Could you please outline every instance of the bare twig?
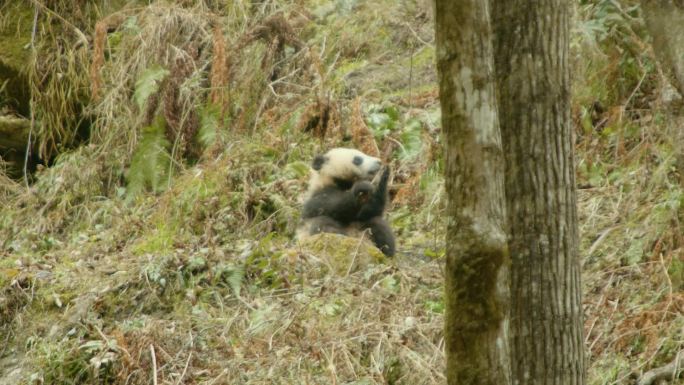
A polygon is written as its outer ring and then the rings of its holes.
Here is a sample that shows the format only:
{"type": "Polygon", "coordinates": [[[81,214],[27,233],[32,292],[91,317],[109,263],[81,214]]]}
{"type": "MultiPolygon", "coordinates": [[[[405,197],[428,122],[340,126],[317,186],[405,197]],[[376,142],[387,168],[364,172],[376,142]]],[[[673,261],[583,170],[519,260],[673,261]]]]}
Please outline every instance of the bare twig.
{"type": "Polygon", "coordinates": [[[653,369],[645,373],[639,380],[637,384],[640,385],[650,385],[663,380],[673,380],[681,374],[681,366],[684,365],[684,355],[680,350],[673,361],[666,365],[658,368],[653,369]]]}
{"type": "Polygon", "coordinates": [[[181,384],[184,377],[188,368],[188,366],[192,356],[192,350],[189,354],[187,359],[182,373],[181,374],[181,375],[176,383],[176,385],[180,385],[181,384]]]}
{"type": "Polygon", "coordinates": [[[617,228],[617,226],[613,226],[608,228],[602,232],[599,236],[592,244],[589,249],[586,253],[586,256],[591,256],[598,247],[606,238],[611,232],[617,228]]]}
{"type": "MultiPolygon", "coordinates": [[[[29,189],[28,176],[27,177],[28,160],[30,155],[32,138],[33,130],[35,126],[35,118],[33,102],[33,97],[31,97],[30,106],[30,125],[29,134],[27,142],[25,155],[23,169],[23,175],[27,190],[29,189]]],[[[39,13],[40,13],[38,5],[36,5],[34,11],[34,15],[32,28],[31,41],[31,50],[34,60],[36,55],[35,43],[35,39],[37,27],[38,17],[39,13]]]]}
{"type": "Polygon", "coordinates": [[[157,370],[156,357],[155,350],[153,344],[150,344],[150,351],[153,367],[153,383],[154,385],[158,385],[157,374],[157,370]]]}
{"type": "Polygon", "coordinates": [[[418,34],[411,26],[407,21],[405,25],[408,29],[418,41],[424,45],[432,47],[434,47],[433,40],[434,42],[434,36],[432,41],[426,41],[419,36],[418,34]]]}
{"type": "Polygon", "coordinates": [[[345,277],[349,276],[355,263],[360,247],[363,242],[365,237],[366,231],[363,231],[360,238],[355,251],[351,262],[349,266],[345,275],[345,277]]]}

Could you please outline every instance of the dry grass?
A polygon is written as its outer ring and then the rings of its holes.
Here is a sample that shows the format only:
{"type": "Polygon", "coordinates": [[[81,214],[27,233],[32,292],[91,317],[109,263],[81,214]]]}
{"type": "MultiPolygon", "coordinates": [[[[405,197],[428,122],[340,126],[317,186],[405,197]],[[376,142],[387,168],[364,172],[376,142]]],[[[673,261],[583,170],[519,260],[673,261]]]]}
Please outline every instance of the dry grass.
{"type": "Polygon", "coordinates": [[[21,191],[21,187],[19,183],[7,176],[6,169],[6,163],[0,158],[0,202],[0,207],[4,207],[13,198],[21,191]]]}
{"type": "MultiPolygon", "coordinates": [[[[584,174],[580,182],[590,187],[580,190],[579,201],[583,236],[586,328],[586,341],[591,360],[596,362],[589,380],[597,384],[621,384],[645,369],[669,362],[684,346],[684,339],[680,332],[684,322],[682,315],[681,267],[684,260],[684,239],[681,224],[683,190],[674,167],[677,145],[674,140],[678,123],[673,121],[657,128],[648,118],[640,127],[641,135],[629,138],[618,135],[600,145],[593,145],[591,153],[583,155],[592,160],[591,172],[584,174]],[[589,175],[598,172],[605,172],[601,179],[589,175]]],[[[580,170],[587,170],[585,162],[580,162],[580,170]]]]}
{"type": "Polygon", "coordinates": [[[84,108],[89,98],[90,83],[88,75],[88,44],[85,34],[96,11],[91,5],[81,7],[70,1],[57,0],[46,4],[37,0],[31,2],[40,16],[36,21],[35,33],[31,43],[32,61],[27,67],[28,83],[31,94],[32,120],[41,124],[35,124],[35,135],[39,157],[46,159],[50,159],[67,149],[72,148],[84,139],[83,130],[87,123],[83,113],[84,108]],[[65,14],[74,15],[66,20],[65,14]]]}
{"type": "Polygon", "coordinates": [[[138,142],[138,128],[150,123],[155,115],[160,114],[165,117],[169,128],[168,137],[182,155],[197,128],[197,117],[194,112],[204,105],[204,93],[201,87],[206,78],[205,68],[209,62],[211,42],[211,29],[208,15],[199,10],[188,10],[180,8],[160,6],[150,6],[122,20],[116,31],[120,40],[106,48],[111,58],[101,66],[102,81],[101,98],[89,111],[96,118],[90,139],[105,151],[125,146],[124,154],[132,154],[138,142]],[[141,111],[131,103],[131,94],[136,82],[144,72],[155,65],[170,70],[171,75],[160,84],[158,93],[153,93],[141,111]]]}
{"type": "MultiPolygon", "coordinates": [[[[245,277],[245,290],[238,296],[215,275],[223,265],[238,263],[237,256],[224,249],[224,255],[180,248],[172,256],[161,258],[148,255],[131,259],[102,259],[91,274],[93,282],[89,289],[70,299],[60,275],[66,272],[61,268],[49,279],[54,290],[38,290],[35,301],[62,314],[54,302],[60,297],[66,307],[58,322],[60,335],[73,326],[75,330],[65,337],[47,336],[34,343],[27,354],[41,364],[35,369],[46,382],[73,378],[117,384],[147,384],[153,375],[162,383],[226,384],[231,383],[255,384],[358,383],[378,384],[397,383],[443,384],[442,316],[435,306],[441,302],[442,267],[440,263],[401,259],[393,266],[375,265],[345,276],[322,275],[319,261],[302,255],[292,260],[288,255],[298,255],[293,248],[271,262],[279,265],[279,275],[296,277],[283,286],[273,289],[253,287],[253,278],[245,277]],[[59,377],[59,370],[74,370],[70,377],[59,377]],[[205,264],[193,268],[196,258],[202,258],[205,264]]],[[[71,274],[83,273],[83,267],[73,266],[71,274]]]]}

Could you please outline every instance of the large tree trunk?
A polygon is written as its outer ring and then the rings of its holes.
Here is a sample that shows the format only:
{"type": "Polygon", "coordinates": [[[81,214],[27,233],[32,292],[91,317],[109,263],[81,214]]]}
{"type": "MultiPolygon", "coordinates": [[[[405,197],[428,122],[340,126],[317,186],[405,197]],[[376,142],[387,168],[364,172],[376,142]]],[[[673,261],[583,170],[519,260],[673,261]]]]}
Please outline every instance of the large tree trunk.
{"type": "Polygon", "coordinates": [[[510,368],[507,329],[508,277],[509,261],[504,227],[503,156],[497,116],[493,70],[493,53],[488,5],[486,1],[470,0],[466,1],[436,0],[436,35],[442,121],[446,143],[446,187],[448,198],[448,213],[446,277],[446,319],[445,328],[448,384],[480,384],[507,385],[510,380],[510,368]]]}
{"type": "Polygon", "coordinates": [[[568,61],[569,2],[561,0],[510,0],[493,2],[494,45],[500,121],[506,159],[506,197],[509,228],[509,248],[512,260],[511,275],[511,311],[510,328],[513,383],[521,385],[546,384],[584,384],[585,378],[580,273],[572,133],[570,114],[570,91],[568,61]]]}

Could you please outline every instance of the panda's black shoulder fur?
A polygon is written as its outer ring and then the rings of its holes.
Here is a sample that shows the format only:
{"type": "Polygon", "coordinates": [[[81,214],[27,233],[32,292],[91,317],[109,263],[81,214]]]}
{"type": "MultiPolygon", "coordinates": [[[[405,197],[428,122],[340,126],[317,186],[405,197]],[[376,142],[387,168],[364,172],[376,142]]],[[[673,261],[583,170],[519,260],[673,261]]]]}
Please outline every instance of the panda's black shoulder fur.
{"type": "Polygon", "coordinates": [[[366,221],[383,213],[385,208],[387,197],[387,187],[390,169],[386,167],[376,188],[372,188],[372,184],[367,181],[357,181],[346,189],[342,188],[336,183],[318,190],[314,192],[304,204],[302,215],[304,219],[322,216],[328,216],[344,224],[348,224],[355,221],[366,221]]]}
{"type": "Polygon", "coordinates": [[[355,220],[360,207],[351,190],[345,190],[341,189],[335,185],[331,185],[318,190],[312,194],[304,204],[302,214],[302,218],[307,219],[322,216],[326,216],[331,218],[346,225],[355,220]]]}
{"type": "Polygon", "coordinates": [[[341,190],[350,190],[354,184],[354,183],[355,182],[340,178],[333,178],[336,187],[341,190]]]}
{"type": "Polygon", "coordinates": [[[386,205],[389,168],[385,168],[376,189],[369,181],[356,181],[350,189],[342,189],[335,185],[327,186],[318,190],[305,202],[302,217],[311,220],[310,233],[327,232],[333,232],[344,233],[344,228],[354,224],[360,225],[362,230],[368,229],[373,242],[384,254],[392,257],[395,253],[395,238],[389,225],[382,216],[386,205]]]}

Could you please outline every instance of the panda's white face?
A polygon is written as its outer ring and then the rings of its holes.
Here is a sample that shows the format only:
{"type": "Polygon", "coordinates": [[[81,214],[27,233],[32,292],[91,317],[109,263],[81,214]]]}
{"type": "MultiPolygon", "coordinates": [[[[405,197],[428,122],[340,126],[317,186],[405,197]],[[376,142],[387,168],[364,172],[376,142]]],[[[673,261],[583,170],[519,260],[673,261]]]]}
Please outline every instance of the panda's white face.
{"type": "Polygon", "coordinates": [[[335,181],[344,181],[352,183],[361,180],[371,180],[382,167],[382,161],[378,158],[370,156],[356,149],[342,148],[333,148],[323,155],[316,156],[312,164],[313,173],[310,182],[309,187],[310,191],[325,187],[335,183],[335,181]]]}

